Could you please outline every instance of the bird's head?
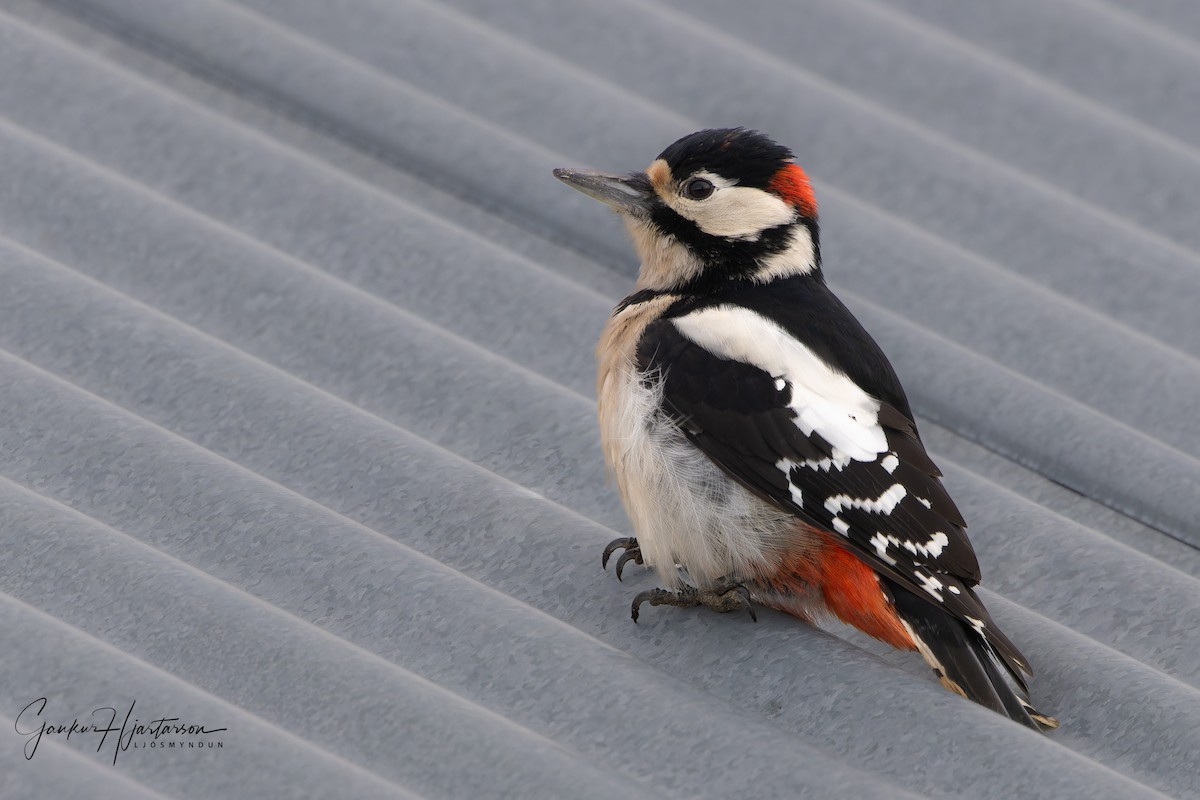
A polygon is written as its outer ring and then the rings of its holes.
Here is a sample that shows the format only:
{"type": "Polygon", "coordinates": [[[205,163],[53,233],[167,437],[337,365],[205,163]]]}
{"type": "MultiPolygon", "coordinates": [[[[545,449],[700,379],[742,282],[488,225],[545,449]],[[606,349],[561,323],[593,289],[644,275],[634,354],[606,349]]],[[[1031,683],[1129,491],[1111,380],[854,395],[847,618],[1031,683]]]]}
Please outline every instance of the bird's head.
{"type": "Polygon", "coordinates": [[[806,174],[792,160],[792,152],[759,132],[735,128],[706,130],[683,137],[665,149],[645,171],[615,176],[587,170],[556,169],[553,174],[565,183],[613,208],[622,216],[642,260],[638,288],[664,290],[699,288],[739,278],[763,283],[800,274],[818,276],[820,264],[816,202],[806,174]]]}

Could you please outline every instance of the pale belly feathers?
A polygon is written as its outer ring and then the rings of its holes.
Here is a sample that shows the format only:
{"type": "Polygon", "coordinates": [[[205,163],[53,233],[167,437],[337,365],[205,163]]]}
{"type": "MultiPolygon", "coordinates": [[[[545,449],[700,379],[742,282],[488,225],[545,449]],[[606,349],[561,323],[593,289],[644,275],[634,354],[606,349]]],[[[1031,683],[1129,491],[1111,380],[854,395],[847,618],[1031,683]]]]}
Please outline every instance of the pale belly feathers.
{"type": "Polygon", "coordinates": [[[647,319],[655,317],[657,300],[623,310],[610,321],[601,340],[598,382],[599,414],[603,452],[639,542],[644,562],[656,568],[665,584],[678,587],[680,579],[676,564],[685,569],[691,582],[701,586],[727,576],[748,580],[768,572],[785,551],[796,549],[796,517],[770,505],[737,483],[691,443],[677,425],[661,411],[661,385],[657,381],[645,382],[634,361],[634,348],[647,319]]]}

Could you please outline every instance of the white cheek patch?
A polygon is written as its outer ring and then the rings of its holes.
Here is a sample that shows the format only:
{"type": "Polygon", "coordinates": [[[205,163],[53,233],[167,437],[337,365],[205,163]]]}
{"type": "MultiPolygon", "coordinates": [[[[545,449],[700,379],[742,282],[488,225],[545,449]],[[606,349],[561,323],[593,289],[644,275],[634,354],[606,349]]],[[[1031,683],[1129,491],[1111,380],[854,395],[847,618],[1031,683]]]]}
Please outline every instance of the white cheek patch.
{"type": "Polygon", "coordinates": [[[717,187],[711,196],[703,200],[692,200],[671,191],[669,187],[660,195],[665,203],[682,216],[694,222],[702,232],[710,235],[752,241],[757,239],[763,231],[795,220],[795,211],[791,206],[772,193],[756,188],[737,186],[735,182],[710,172],[701,171],[685,179],[704,178],[717,187]]]}
{"type": "Polygon", "coordinates": [[[878,422],[879,402],[842,373],[832,368],[811,350],[772,321],[744,307],[725,305],[698,310],[674,320],[677,329],[685,336],[718,356],[756,366],[769,374],[783,378],[792,388],[791,407],[796,416],[795,423],[807,437],[818,433],[838,454],[839,460],[874,461],[888,449],[885,433],[878,422]]]}

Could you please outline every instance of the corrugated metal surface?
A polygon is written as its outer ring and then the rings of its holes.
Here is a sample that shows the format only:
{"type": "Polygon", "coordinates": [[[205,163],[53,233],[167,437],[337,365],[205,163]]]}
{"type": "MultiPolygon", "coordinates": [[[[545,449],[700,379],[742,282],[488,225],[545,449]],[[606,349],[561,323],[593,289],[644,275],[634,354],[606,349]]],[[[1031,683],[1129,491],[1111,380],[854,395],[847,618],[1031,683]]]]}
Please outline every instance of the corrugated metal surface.
{"type": "Polygon", "coordinates": [[[1200,797],[1200,226],[1200,19],[1190,3],[1161,1],[960,4],[949,0],[662,0],[658,2],[209,0],[1,0],[0,14],[0,618],[0,797],[1200,797]],[[756,126],[793,147],[817,184],[829,279],[893,357],[981,555],[988,607],[1035,664],[1034,701],[1064,727],[1043,738],[941,690],[917,659],[764,612],[759,620],[656,608],[632,626],[627,603],[654,578],[635,568],[622,585],[598,569],[600,548],[627,527],[613,491],[604,485],[591,397],[593,339],[636,268],[614,220],[549,177],[551,166],[641,167],[674,138],[703,126],[756,126]],[[116,750],[96,734],[45,737],[30,761],[16,718],[38,696],[55,725],[106,706],[224,728],[221,748],[116,750]]]}

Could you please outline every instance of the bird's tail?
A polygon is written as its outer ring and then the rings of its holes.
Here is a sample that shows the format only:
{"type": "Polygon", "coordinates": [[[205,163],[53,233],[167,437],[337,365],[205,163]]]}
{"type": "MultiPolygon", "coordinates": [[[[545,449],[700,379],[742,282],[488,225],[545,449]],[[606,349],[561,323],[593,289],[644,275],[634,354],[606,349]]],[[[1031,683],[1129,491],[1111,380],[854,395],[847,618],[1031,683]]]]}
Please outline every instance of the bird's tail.
{"type": "Polygon", "coordinates": [[[897,586],[892,593],[896,610],[922,656],[933,669],[944,687],[1027,726],[1039,731],[1058,727],[1058,720],[1040,713],[1030,705],[1024,678],[1003,660],[985,637],[942,609],[897,586]]]}

